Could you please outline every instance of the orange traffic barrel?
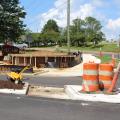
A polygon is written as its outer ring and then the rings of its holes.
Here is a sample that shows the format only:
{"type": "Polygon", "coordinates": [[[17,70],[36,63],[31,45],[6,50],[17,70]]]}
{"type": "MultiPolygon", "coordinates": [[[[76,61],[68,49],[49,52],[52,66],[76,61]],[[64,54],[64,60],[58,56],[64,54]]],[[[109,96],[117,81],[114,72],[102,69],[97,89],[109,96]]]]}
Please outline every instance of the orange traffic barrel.
{"type": "Polygon", "coordinates": [[[99,67],[99,80],[100,88],[101,90],[105,89],[109,89],[112,83],[113,75],[113,65],[111,64],[100,64],[99,67]]]}
{"type": "Polygon", "coordinates": [[[99,90],[98,77],[98,64],[96,63],[84,63],[83,66],[83,79],[82,88],[84,89],[81,89],[85,92],[95,92],[99,90]]]}
{"type": "Polygon", "coordinates": [[[111,63],[113,66],[114,68],[116,64],[116,61],[114,55],[115,54],[112,54],[112,58],[111,63]]]}
{"type": "Polygon", "coordinates": [[[116,62],[115,58],[112,58],[111,63],[113,66],[114,68],[116,64],[116,62]]]}

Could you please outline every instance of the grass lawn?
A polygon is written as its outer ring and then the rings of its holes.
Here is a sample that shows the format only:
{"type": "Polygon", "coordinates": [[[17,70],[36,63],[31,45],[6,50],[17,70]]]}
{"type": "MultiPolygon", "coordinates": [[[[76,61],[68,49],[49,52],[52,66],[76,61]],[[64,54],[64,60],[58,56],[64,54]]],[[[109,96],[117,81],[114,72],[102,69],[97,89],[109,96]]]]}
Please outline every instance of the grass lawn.
{"type": "MultiPolygon", "coordinates": [[[[87,47],[82,46],[82,47],[71,46],[71,51],[77,50],[78,52],[78,50],[81,51],[97,51],[95,52],[102,50],[100,51],[107,52],[113,52],[117,53],[120,52],[120,48],[118,47],[116,43],[105,43],[103,44],[102,42],[101,44],[94,47],[92,44],[87,46],[87,47]]],[[[62,51],[67,52],[67,46],[58,47],[54,46],[43,46],[38,48],[54,49],[55,50],[56,49],[58,51],[62,51]]]]}
{"type": "MultiPolygon", "coordinates": [[[[113,52],[118,53],[120,50],[117,46],[116,44],[101,44],[103,45],[99,45],[95,47],[91,46],[85,47],[71,47],[71,50],[75,50],[86,51],[101,51],[99,50],[106,52],[113,52]]],[[[67,48],[68,47],[64,46],[60,48],[67,49],[67,48]]]]}
{"type": "Polygon", "coordinates": [[[107,55],[105,55],[97,58],[101,59],[101,63],[107,63],[111,61],[111,56],[107,55]]]}
{"type": "MultiPolygon", "coordinates": [[[[101,63],[110,63],[112,61],[112,57],[108,55],[103,55],[105,56],[99,57],[97,58],[101,59],[101,63]]],[[[115,63],[116,65],[114,66],[117,66],[120,61],[118,60],[120,59],[115,59],[115,63]]]]}

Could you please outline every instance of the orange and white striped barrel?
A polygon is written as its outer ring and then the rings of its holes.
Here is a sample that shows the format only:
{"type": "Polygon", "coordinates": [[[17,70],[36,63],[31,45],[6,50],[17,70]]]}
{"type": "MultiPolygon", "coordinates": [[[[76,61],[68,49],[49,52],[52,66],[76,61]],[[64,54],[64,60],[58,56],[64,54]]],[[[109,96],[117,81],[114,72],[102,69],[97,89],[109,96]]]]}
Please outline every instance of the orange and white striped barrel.
{"type": "Polygon", "coordinates": [[[112,64],[114,68],[116,64],[116,62],[115,58],[112,58],[111,64],[112,64]]]}
{"type": "Polygon", "coordinates": [[[111,64],[100,64],[99,67],[99,80],[100,86],[101,88],[99,89],[109,89],[110,85],[111,87],[113,76],[113,65],[111,64]]]}
{"type": "Polygon", "coordinates": [[[96,63],[84,63],[83,66],[83,79],[82,88],[84,89],[81,89],[85,92],[95,92],[99,90],[98,77],[98,64],[96,63]]]}
{"type": "Polygon", "coordinates": [[[112,58],[110,62],[109,63],[113,65],[114,68],[116,65],[116,60],[114,56],[114,54],[112,54],[112,57],[110,58],[112,58]]]}

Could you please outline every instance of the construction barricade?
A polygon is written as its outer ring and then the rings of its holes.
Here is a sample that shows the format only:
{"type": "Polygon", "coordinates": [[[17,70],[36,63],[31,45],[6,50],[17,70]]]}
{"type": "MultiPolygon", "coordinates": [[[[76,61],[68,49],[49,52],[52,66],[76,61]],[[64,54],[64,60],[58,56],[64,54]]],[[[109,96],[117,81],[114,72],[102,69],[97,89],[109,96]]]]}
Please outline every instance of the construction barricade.
{"type": "Polygon", "coordinates": [[[82,85],[83,89],[82,91],[87,92],[94,92],[99,90],[98,75],[98,64],[96,63],[84,63],[83,66],[83,81],[82,85]]]}
{"type": "Polygon", "coordinates": [[[108,89],[109,89],[112,83],[113,77],[113,65],[111,64],[100,64],[99,67],[99,80],[100,88],[101,90],[108,89]]]}

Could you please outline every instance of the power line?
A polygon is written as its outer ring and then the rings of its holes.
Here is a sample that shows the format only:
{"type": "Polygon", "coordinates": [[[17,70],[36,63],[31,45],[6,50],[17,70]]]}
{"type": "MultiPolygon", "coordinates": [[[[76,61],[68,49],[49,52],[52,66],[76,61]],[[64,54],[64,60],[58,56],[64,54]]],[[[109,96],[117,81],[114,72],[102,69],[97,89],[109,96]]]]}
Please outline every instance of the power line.
{"type": "MultiPolygon", "coordinates": [[[[56,10],[63,7],[63,5],[66,5],[67,1],[61,4],[62,5],[56,6],[58,7],[53,10],[56,10]]],[[[55,11],[49,11],[45,16],[49,15],[51,13],[55,11]]]]}

